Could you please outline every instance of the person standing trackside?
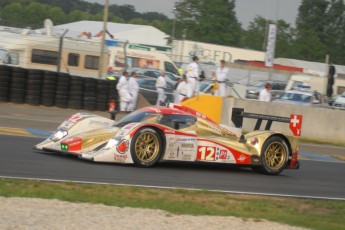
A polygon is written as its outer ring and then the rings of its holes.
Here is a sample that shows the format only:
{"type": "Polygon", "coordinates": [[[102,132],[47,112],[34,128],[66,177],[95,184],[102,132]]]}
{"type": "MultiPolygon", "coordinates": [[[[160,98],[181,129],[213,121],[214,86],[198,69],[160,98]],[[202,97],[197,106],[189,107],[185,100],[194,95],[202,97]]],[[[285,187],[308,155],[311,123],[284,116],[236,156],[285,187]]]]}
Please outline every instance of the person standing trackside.
{"type": "Polygon", "coordinates": [[[137,82],[137,78],[138,74],[136,72],[132,72],[130,77],[128,81],[129,85],[129,91],[132,97],[132,99],[129,104],[128,106],[128,110],[130,111],[134,111],[136,108],[139,91],[139,84],[137,82]]]}
{"type": "Polygon", "coordinates": [[[128,108],[128,106],[130,102],[132,99],[132,97],[129,92],[128,76],[128,72],[124,71],[122,76],[121,76],[117,85],[116,86],[120,99],[120,111],[127,112],[125,111],[129,111],[128,108]]]}
{"type": "Polygon", "coordinates": [[[189,83],[187,82],[187,78],[184,74],[183,76],[183,79],[179,82],[177,87],[176,90],[176,96],[175,103],[179,103],[187,98],[190,98],[192,93],[192,90],[189,83]]]}
{"type": "Polygon", "coordinates": [[[161,75],[157,78],[156,83],[155,85],[158,93],[158,96],[156,105],[159,106],[164,105],[167,97],[165,93],[166,84],[165,75],[166,75],[165,71],[161,71],[161,75]]]}
{"type": "Polygon", "coordinates": [[[266,83],[265,86],[265,88],[260,91],[259,96],[259,101],[270,102],[271,100],[271,95],[270,91],[271,85],[270,83],[266,83]]]}
{"type": "Polygon", "coordinates": [[[222,97],[226,96],[226,89],[227,91],[226,81],[228,77],[229,72],[229,68],[225,66],[225,60],[221,60],[220,63],[220,67],[218,67],[215,73],[213,71],[214,79],[218,84],[218,88],[215,92],[215,96],[222,96],[222,97]]]}
{"type": "Polygon", "coordinates": [[[193,95],[198,95],[199,91],[199,69],[198,60],[199,60],[197,56],[194,56],[193,58],[193,62],[189,63],[187,67],[187,71],[186,76],[188,77],[188,81],[191,86],[193,93],[193,95]]]}

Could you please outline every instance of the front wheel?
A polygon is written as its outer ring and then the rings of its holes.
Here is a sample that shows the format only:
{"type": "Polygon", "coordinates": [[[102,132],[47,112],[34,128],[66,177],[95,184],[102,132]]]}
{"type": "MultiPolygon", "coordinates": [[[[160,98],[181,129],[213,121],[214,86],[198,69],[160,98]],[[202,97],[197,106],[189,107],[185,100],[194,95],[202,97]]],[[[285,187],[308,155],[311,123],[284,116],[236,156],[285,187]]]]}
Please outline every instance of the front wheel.
{"type": "Polygon", "coordinates": [[[155,164],[160,158],[162,151],[162,141],[160,136],[157,131],[151,128],[143,128],[138,130],[133,137],[131,145],[131,155],[134,162],[137,166],[144,167],[150,167],[155,165],[155,164]]]}
{"type": "Polygon", "coordinates": [[[255,166],[254,171],[258,171],[267,174],[272,175],[276,175],[280,173],[286,166],[288,161],[288,148],[286,142],[281,137],[277,136],[273,136],[266,140],[264,144],[262,149],[260,158],[261,158],[262,165],[260,166],[255,166]]]}

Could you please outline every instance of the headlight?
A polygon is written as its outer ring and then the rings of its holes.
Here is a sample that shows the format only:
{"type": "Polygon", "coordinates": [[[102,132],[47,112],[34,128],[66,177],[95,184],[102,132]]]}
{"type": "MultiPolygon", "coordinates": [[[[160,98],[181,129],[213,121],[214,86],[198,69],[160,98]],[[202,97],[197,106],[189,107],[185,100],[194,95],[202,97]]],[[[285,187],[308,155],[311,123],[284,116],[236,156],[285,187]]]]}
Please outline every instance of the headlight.
{"type": "Polygon", "coordinates": [[[110,139],[106,145],[103,149],[106,150],[110,149],[116,146],[119,142],[119,140],[117,139],[110,139]]]}
{"type": "Polygon", "coordinates": [[[66,130],[58,130],[54,132],[50,137],[51,140],[55,142],[60,140],[69,134],[68,133],[66,130]]]}

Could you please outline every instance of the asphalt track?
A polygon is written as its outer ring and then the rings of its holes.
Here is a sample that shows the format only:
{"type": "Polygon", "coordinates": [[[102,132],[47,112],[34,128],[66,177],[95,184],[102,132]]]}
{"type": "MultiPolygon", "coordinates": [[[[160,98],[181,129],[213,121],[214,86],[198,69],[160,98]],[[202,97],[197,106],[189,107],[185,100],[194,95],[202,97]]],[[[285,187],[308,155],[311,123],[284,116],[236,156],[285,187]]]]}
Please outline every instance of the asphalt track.
{"type": "MultiPolygon", "coordinates": [[[[214,190],[235,193],[240,193],[287,196],[345,200],[345,165],[343,160],[345,153],[344,148],[330,146],[310,145],[301,145],[302,156],[300,170],[284,170],[279,176],[268,176],[255,173],[247,168],[235,166],[221,165],[161,163],[157,167],[146,169],[128,165],[94,163],[78,159],[72,156],[42,153],[32,150],[33,146],[43,140],[63,119],[77,111],[49,108],[35,107],[24,105],[20,106],[8,104],[0,104],[0,177],[9,178],[25,178],[64,181],[73,181],[89,183],[104,183],[156,187],[200,189],[214,190]]],[[[107,115],[107,113],[102,113],[98,115],[107,115]]]]}

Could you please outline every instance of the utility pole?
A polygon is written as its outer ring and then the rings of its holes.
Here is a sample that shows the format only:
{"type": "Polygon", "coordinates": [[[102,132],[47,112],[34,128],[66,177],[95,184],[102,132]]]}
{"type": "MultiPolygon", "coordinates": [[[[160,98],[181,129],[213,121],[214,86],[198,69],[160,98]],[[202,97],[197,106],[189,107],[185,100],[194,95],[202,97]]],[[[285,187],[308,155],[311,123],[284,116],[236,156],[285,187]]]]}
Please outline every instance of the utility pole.
{"type": "Polygon", "coordinates": [[[101,78],[102,76],[102,72],[104,64],[104,53],[106,44],[105,43],[105,39],[107,28],[108,13],[109,5],[109,0],[105,0],[104,10],[103,21],[103,29],[101,45],[100,57],[99,64],[99,69],[98,78],[101,78]]]}
{"type": "Polygon", "coordinates": [[[58,59],[57,68],[57,72],[59,73],[61,69],[61,59],[63,47],[63,40],[66,34],[69,30],[67,28],[62,35],[60,37],[59,44],[58,59]]]}

